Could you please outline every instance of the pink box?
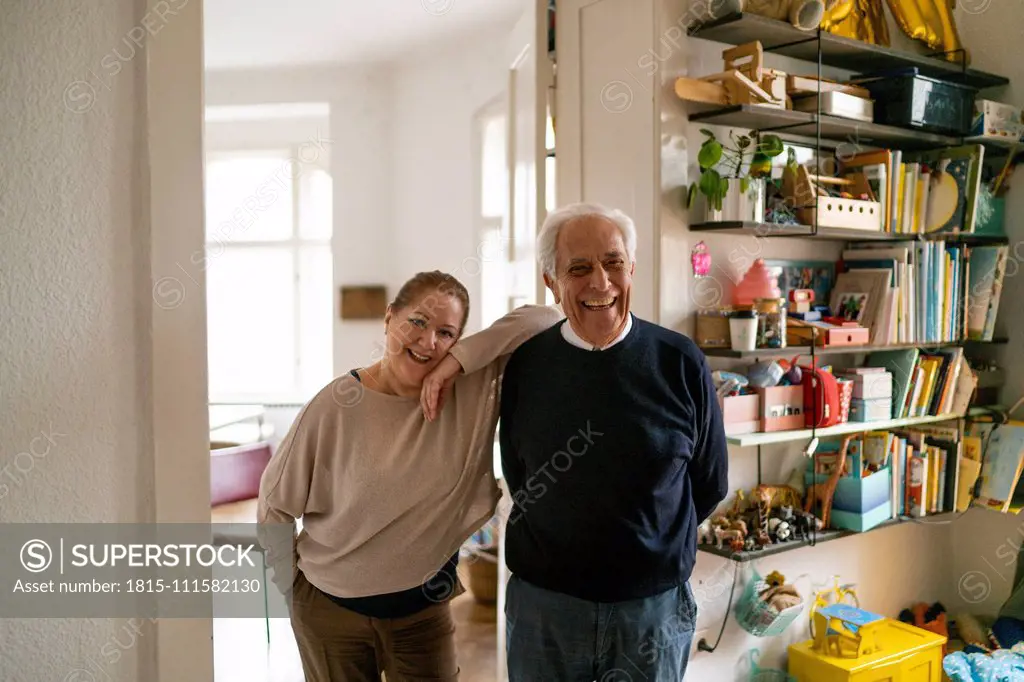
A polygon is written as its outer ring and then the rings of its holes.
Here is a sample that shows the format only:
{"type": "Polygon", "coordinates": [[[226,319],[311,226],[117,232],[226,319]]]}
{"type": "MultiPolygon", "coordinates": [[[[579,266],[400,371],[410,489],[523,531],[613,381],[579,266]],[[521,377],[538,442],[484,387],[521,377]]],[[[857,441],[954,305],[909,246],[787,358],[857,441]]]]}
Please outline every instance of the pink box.
{"type": "Polygon", "coordinates": [[[760,427],[760,397],[756,394],[729,396],[719,400],[723,415],[724,429],[727,435],[737,435],[757,432],[760,427]]]}
{"type": "Polygon", "coordinates": [[[840,394],[840,423],[845,423],[849,421],[850,408],[852,399],[854,394],[855,382],[852,378],[846,377],[837,377],[837,381],[840,394]]]}
{"type": "Polygon", "coordinates": [[[761,431],[765,432],[784,431],[804,428],[805,418],[803,411],[803,385],[796,386],[780,386],[765,388],[758,388],[757,392],[761,399],[760,415],[761,431]]]}

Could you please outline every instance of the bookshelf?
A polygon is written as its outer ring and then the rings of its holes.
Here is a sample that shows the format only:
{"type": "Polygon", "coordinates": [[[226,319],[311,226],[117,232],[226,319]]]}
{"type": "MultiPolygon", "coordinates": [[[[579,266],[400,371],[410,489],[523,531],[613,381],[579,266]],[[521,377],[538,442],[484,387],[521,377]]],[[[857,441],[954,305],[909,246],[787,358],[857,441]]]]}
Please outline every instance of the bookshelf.
{"type": "Polygon", "coordinates": [[[761,549],[750,551],[735,551],[724,547],[720,549],[712,545],[698,545],[698,550],[706,553],[715,555],[735,562],[744,563],[754,561],[765,557],[777,555],[820,544],[853,536],[866,534],[909,523],[947,523],[959,514],[954,512],[947,512],[915,518],[902,517],[885,522],[869,530],[861,532],[842,530],[823,530],[816,533],[812,539],[794,540],[767,546],[761,549]]]}
{"type": "Polygon", "coordinates": [[[753,129],[807,139],[816,139],[819,122],[821,140],[906,149],[923,149],[955,145],[959,143],[959,138],[874,123],[870,123],[827,115],[746,104],[694,113],[689,116],[690,122],[753,129]]]}
{"type": "MultiPolygon", "coordinates": [[[[970,347],[981,347],[1009,343],[1007,338],[995,338],[991,341],[961,341],[926,343],[909,343],[877,345],[815,347],[813,353],[817,357],[831,355],[848,355],[915,348],[937,349],[961,346],[970,347]]],[[[789,346],[785,348],[767,348],[750,351],[739,351],[731,349],[702,348],[703,353],[709,357],[745,359],[790,358],[797,356],[810,356],[813,350],[808,346],[789,346]]]]}
{"type": "Polygon", "coordinates": [[[789,23],[747,13],[739,13],[694,26],[688,34],[694,37],[734,45],[738,45],[757,40],[762,42],[765,51],[810,62],[819,62],[823,65],[861,72],[888,70],[904,67],[917,67],[921,74],[983,88],[1007,85],[1010,81],[1006,77],[970,68],[966,69],[942,59],[866,43],[820,31],[808,33],[795,28],[789,23]]]}
{"type": "Polygon", "coordinates": [[[768,238],[793,238],[840,242],[855,241],[889,241],[942,240],[970,245],[991,244],[1009,244],[1009,238],[1005,236],[983,235],[967,233],[950,233],[938,235],[905,234],[853,229],[825,227],[818,227],[817,233],[812,225],[764,223],[745,221],[721,221],[690,224],[690,230],[696,232],[717,233],[768,238]]]}
{"type": "MultiPolygon", "coordinates": [[[[861,73],[916,67],[921,75],[969,85],[980,90],[1008,85],[1008,78],[947,61],[940,56],[923,55],[866,43],[821,31],[803,32],[788,23],[743,12],[694,26],[687,32],[692,37],[736,46],[759,40],[766,52],[806,61],[821,80],[824,65],[861,73]]],[[[688,102],[688,121],[695,126],[718,126],[770,132],[793,144],[810,146],[818,158],[823,153],[850,147],[904,150],[911,154],[966,144],[983,144],[986,158],[1019,151],[1016,145],[829,116],[818,110],[805,112],[752,104],[729,105],[688,102]]],[[[775,224],[741,221],[702,222],[688,225],[695,239],[714,234],[749,237],[847,243],[868,242],[886,249],[884,242],[914,242],[947,241],[956,254],[959,246],[1008,245],[1008,237],[956,233],[931,235],[823,227],[817,224],[811,224],[775,224]]],[[[950,422],[962,424],[967,414],[936,415],[839,424],[833,427],[727,436],[729,446],[757,449],[757,484],[762,484],[762,446],[791,443],[805,444],[813,439],[950,422]]],[[[787,348],[734,351],[730,349],[701,349],[710,358],[753,360],[815,355],[837,357],[881,351],[918,348],[928,350],[957,347],[976,349],[1007,343],[1008,339],[996,338],[988,342],[962,341],[835,347],[792,346],[787,348]]],[[[740,564],[859,534],[848,530],[823,530],[806,540],[777,543],[752,551],[741,551],[700,544],[697,549],[740,564]]],[[[907,523],[947,523],[958,516],[955,512],[916,518],[901,517],[884,522],[867,533],[907,523]]],[[[699,639],[698,650],[713,653],[721,641],[724,621],[717,640],[699,639]]],[[[924,249],[923,244],[914,244],[913,249],[924,249]]]]}
{"type": "Polygon", "coordinates": [[[946,415],[928,416],[861,422],[845,422],[831,427],[771,432],[758,432],[739,435],[727,436],[727,441],[730,445],[745,447],[794,442],[805,442],[815,437],[824,438],[870,431],[883,431],[888,429],[913,426],[962,419],[965,415],[947,414],[946,415]]]}

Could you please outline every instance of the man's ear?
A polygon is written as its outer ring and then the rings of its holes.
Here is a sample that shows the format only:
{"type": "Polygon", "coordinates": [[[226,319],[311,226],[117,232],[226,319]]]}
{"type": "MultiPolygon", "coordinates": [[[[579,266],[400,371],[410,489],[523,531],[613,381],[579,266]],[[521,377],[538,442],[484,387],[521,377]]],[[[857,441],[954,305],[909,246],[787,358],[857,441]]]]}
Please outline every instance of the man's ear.
{"type": "Polygon", "coordinates": [[[545,284],[552,293],[556,304],[561,304],[559,292],[555,282],[547,273],[543,273],[543,279],[545,284]]]}
{"type": "Polygon", "coordinates": [[[392,314],[392,308],[390,304],[388,304],[386,310],[384,318],[385,330],[386,335],[388,327],[392,314]]]}
{"type": "Polygon", "coordinates": [[[631,278],[634,274],[635,268],[635,261],[632,261],[631,264],[630,274],[631,278]]]}

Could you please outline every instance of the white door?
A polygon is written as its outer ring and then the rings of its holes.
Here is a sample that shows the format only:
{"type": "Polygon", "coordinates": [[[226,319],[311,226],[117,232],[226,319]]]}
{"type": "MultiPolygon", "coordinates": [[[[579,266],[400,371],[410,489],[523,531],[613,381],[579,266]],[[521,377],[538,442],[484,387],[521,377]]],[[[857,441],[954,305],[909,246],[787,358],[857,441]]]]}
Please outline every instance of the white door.
{"type": "MultiPolygon", "coordinates": [[[[549,86],[553,84],[553,70],[548,55],[547,0],[525,0],[523,14],[513,30],[508,43],[508,150],[509,205],[507,214],[509,243],[510,308],[529,303],[545,303],[545,292],[542,276],[536,260],[536,234],[546,215],[545,140],[549,86]]],[[[499,545],[497,675],[498,682],[507,681],[505,645],[505,585],[509,576],[504,560],[504,540],[507,508],[500,514],[502,521],[499,545]]]]}
{"type": "Polygon", "coordinates": [[[553,79],[553,72],[547,49],[547,0],[524,0],[525,10],[510,37],[507,54],[509,66],[508,79],[509,185],[509,236],[511,240],[509,254],[512,266],[511,299],[512,306],[544,301],[543,282],[536,264],[536,234],[546,214],[545,201],[545,140],[548,88],[553,79]]]}

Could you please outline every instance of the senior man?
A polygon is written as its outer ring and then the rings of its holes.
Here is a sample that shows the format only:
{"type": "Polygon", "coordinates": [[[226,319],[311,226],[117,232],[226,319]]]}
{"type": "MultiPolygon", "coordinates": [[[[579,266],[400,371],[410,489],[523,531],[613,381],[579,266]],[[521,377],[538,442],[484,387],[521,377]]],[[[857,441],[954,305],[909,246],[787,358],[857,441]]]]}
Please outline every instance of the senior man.
{"type": "Polygon", "coordinates": [[[500,414],[501,463],[514,503],[506,529],[506,559],[512,574],[506,596],[507,665],[511,682],[620,680],[675,681],[683,679],[698,610],[688,581],[695,562],[697,527],[727,494],[727,447],[716,394],[704,356],[689,338],[630,314],[631,281],[635,266],[636,233],[632,220],[622,212],[595,205],[572,205],[551,213],[540,231],[538,249],[545,282],[567,319],[524,343],[510,358],[503,379],[500,414]]]}

